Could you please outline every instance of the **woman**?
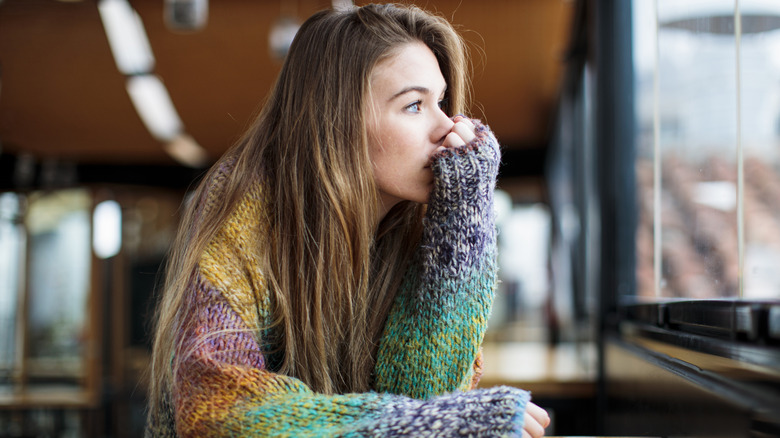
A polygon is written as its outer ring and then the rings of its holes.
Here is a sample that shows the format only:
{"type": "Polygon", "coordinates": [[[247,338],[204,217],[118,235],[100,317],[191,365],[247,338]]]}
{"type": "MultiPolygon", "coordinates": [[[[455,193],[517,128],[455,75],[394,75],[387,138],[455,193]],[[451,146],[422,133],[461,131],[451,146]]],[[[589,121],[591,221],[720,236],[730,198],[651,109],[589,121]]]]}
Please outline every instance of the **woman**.
{"type": "Polygon", "coordinates": [[[371,5],[344,11],[323,11],[311,17],[299,30],[272,93],[250,131],[209,172],[190,203],[172,252],[155,333],[148,436],[541,436],[549,420],[545,412],[529,402],[527,392],[505,387],[467,391],[478,381],[481,365],[479,350],[490,309],[496,277],[492,194],[499,162],[498,144],[489,129],[477,121],[447,115],[463,110],[466,92],[465,57],[462,41],[447,22],[413,7],[371,5]]]}

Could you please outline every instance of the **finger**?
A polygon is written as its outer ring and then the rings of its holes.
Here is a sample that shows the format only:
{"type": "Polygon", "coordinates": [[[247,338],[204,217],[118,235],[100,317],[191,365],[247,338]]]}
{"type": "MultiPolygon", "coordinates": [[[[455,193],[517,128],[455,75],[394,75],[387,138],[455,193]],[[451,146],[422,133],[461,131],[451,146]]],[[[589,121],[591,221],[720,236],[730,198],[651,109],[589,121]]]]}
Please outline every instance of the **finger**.
{"type": "Polygon", "coordinates": [[[528,432],[530,436],[534,438],[538,438],[544,436],[544,429],[538,421],[530,414],[527,411],[524,416],[524,430],[528,432]]]}
{"type": "Polygon", "coordinates": [[[459,120],[460,121],[462,121],[469,125],[472,129],[472,131],[475,127],[475,126],[474,122],[470,119],[466,117],[464,117],[459,120]]]}
{"type": "Polygon", "coordinates": [[[549,425],[550,421],[550,417],[546,410],[533,403],[529,403],[526,408],[526,412],[530,414],[541,426],[545,428],[549,425]]]}
{"type": "Polygon", "coordinates": [[[454,123],[463,122],[467,124],[472,127],[475,127],[475,124],[473,120],[465,116],[461,115],[457,115],[452,119],[454,123]]]}
{"type": "Polygon", "coordinates": [[[444,143],[443,141],[443,146],[447,148],[453,148],[462,146],[466,144],[464,140],[455,132],[450,132],[445,138],[444,143]]]}
{"type": "Polygon", "coordinates": [[[527,431],[523,430],[522,433],[522,438],[532,438],[530,434],[529,435],[527,431]]]}
{"type": "Polygon", "coordinates": [[[464,144],[467,144],[473,140],[476,136],[474,130],[474,126],[467,124],[465,120],[461,120],[453,126],[452,131],[458,134],[464,142],[464,144]]]}
{"type": "Polygon", "coordinates": [[[458,115],[451,119],[456,124],[461,122],[464,123],[468,126],[473,130],[475,127],[475,123],[469,118],[462,115],[458,115]]]}

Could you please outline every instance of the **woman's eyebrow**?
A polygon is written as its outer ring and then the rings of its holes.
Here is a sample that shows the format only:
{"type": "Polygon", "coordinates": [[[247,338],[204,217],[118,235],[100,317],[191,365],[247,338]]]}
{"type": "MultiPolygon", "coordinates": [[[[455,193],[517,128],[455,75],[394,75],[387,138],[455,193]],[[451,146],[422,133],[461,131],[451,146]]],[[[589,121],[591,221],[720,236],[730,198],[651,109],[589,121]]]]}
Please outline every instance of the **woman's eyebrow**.
{"type": "MultiPolygon", "coordinates": [[[[412,92],[418,92],[422,94],[430,94],[431,90],[429,88],[422,86],[410,86],[404,88],[390,97],[388,100],[388,102],[392,101],[401,96],[407,93],[412,92]]],[[[446,85],[441,94],[443,95],[446,91],[446,85]]]]}
{"type": "Polygon", "coordinates": [[[430,89],[426,87],[420,86],[410,86],[404,88],[400,91],[391,96],[388,100],[388,102],[392,101],[401,96],[408,93],[413,92],[418,92],[422,94],[426,94],[430,93],[430,89]]]}

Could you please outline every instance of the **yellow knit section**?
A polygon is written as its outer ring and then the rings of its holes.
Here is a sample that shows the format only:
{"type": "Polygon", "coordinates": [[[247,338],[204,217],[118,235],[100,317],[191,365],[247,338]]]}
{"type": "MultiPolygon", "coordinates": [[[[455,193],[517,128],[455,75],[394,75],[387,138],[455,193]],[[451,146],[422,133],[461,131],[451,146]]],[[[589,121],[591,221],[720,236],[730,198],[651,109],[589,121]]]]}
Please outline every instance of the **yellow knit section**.
{"type": "Polygon", "coordinates": [[[265,204],[260,187],[257,183],[239,203],[234,211],[206,249],[200,261],[201,274],[217,289],[221,291],[231,307],[242,319],[247,326],[256,332],[259,328],[260,322],[265,320],[266,316],[258,314],[258,309],[271,309],[265,281],[261,272],[258,245],[267,231],[267,222],[265,218],[265,204]]]}

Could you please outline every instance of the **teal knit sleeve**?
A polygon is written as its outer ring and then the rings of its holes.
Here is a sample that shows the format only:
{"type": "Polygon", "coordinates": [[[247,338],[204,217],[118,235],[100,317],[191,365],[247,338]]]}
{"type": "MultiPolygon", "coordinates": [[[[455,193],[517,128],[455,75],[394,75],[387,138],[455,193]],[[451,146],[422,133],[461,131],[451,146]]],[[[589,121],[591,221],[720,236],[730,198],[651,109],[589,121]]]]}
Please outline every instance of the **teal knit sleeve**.
{"type": "Polygon", "coordinates": [[[433,161],[434,185],[424,222],[424,229],[420,247],[404,279],[392,308],[379,346],[375,375],[375,387],[378,391],[406,395],[421,399],[458,390],[468,380],[483,337],[493,300],[497,271],[493,195],[500,157],[498,142],[486,126],[475,120],[476,138],[466,146],[442,151],[433,161]]]}

